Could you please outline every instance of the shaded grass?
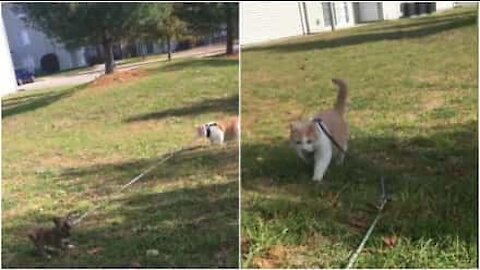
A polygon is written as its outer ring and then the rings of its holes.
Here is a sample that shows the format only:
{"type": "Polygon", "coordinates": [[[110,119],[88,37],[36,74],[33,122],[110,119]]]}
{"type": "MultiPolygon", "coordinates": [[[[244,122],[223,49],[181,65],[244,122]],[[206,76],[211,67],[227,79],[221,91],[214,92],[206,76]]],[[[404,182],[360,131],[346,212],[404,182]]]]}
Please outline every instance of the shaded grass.
{"type": "Polygon", "coordinates": [[[462,9],[427,17],[387,22],[295,39],[245,50],[242,54],[242,233],[242,267],[297,267],[332,268],[345,267],[349,253],[358,245],[376,213],[374,206],[379,200],[379,179],[383,174],[393,197],[357,263],[356,267],[403,268],[475,267],[477,263],[477,170],[478,166],[477,95],[477,42],[476,9],[462,9]],[[331,165],[321,185],[315,185],[311,180],[312,169],[297,158],[288,143],[288,122],[306,117],[333,105],[336,94],[329,80],[335,76],[346,79],[350,87],[347,118],[350,128],[349,154],[343,167],[331,165]],[[384,244],[385,237],[397,237],[393,247],[384,244]]]}
{"type": "MultiPolygon", "coordinates": [[[[184,68],[166,71],[167,66],[196,60],[186,60],[147,66],[146,77],[99,86],[85,86],[31,92],[8,96],[2,100],[3,108],[2,242],[2,267],[96,267],[103,266],[126,267],[132,266],[155,267],[238,267],[238,146],[216,147],[205,147],[179,153],[144,177],[121,194],[110,195],[128,181],[159,160],[162,155],[191,143],[195,133],[193,128],[197,124],[223,118],[237,113],[238,66],[236,61],[217,59],[229,63],[220,65],[185,64],[184,68]],[[26,231],[36,226],[48,226],[52,216],[72,212],[80,214],[94,206],[106,203],[74,228],[72,239],[78,246],[66,255],[48,261],[40,258],[25,236],[26,231]],[[139,116],[179,108],[187,109],[194,104],[201,104],[216,99],[229,100],[221,108],[211,109],[207,106],[188,114],[180,114],[129,122],[125,120],[139,116]],[[146,256],[149,249],[159,250],[159,256],[146,256]]],[[[193,143],[202,145],[201,140],[193,143]]]]}

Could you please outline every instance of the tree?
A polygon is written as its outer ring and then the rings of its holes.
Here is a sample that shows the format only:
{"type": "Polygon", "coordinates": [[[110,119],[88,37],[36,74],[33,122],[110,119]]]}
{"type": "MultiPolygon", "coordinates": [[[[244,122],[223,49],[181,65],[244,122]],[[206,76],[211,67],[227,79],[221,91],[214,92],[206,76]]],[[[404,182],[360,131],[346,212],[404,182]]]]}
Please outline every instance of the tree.
{"type": "Polygon", "coordinates": [[[165,19],[164,18],[162,36],[166,39],[167,43],[168,53],[168,61],[172,60],[171,59],[171,45],[172,39],[180,40],[184,32],[185,32],[186,26],[185,22],[184,22],[174,15],[172,13],[170,16],[165,19]]]}
{"type": "Polygon", "coordinates": [[[173,11],[161,21],[155,22],[151,25],[146,25],[149,30],[146,35],[146,39],[153,39],[155,40],[162,39],[166,41],[168,53],[168,61],[171,61],[172,49],[171,45],[174,39],[178,41],[185,37],[187,29],[187,25],[185,22],[178,18],[176,14],[173,11]]]}
{"type": "Polygon", "coordinates": [[[208,34],[212,34],[216,32],[226,30],[227,41],[226,42],[226,54],[233,54],[234,39],[238,39],[238,3],[217,3],[183,3],[182,6],[183,7],[179,13],[180,18],[188,23],[188,28],[195,33],[204,35],[208,34]]]}
{"type": "Polygon", "coordinates": [[[140,36],[145,29],[145,25],[151,25],[153,22],[160,23],[171,13],[172,5],[168,3],[89,3],[86,2],[78,3],[69,2],[71,3],[18,3],[14,4],[17,10],[26,14],[25,20],[31,26],[43,32],[49,37],[65,44],[67,48],[73,48],[85,45],[98,44],[102,44],[104,50],[105,72],[107,75],[115,71],[115,64],[113,56],[113,44],[122,40],[136,35],[140,36]]]}

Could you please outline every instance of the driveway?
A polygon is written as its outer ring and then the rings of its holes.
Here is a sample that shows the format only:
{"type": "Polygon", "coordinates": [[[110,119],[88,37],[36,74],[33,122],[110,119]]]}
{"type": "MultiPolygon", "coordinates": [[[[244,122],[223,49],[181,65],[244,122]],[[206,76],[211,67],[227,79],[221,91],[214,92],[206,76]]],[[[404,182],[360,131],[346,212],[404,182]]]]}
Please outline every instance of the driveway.
{"type": "MultiPolygon", "coordinates": [[[[17,91],[34,90],[42,89],[65,86],[74,86],[90,82],[104,74],[104,64],[96,65],[87,70],[79,70],[81,71],[65,74],[57,74],[38,78],[34,83],[26,84],[18,87],[17,91]]],[[[225,44],[213,44],[215,45],[204,46],[174,53],[172,57],[175,59],[182,58],[199,58],[225,54],[225,44]]],[[[121,65],[123,61],[117,61],[117,70],[132,70],[145,65],[165,61],[166,55],[163,57],[159,57],[155,59],[139,62],[121,65]]]]}

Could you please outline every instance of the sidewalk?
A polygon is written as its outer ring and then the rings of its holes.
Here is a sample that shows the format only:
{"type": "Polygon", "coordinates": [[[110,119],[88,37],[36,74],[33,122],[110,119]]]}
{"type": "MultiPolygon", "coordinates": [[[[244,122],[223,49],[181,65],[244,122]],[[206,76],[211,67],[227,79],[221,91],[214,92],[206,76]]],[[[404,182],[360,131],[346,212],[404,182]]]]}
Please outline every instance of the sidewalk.
{"type": "MultiPolygon", "coordinates": [[[[18,87],[18,91],[36,90],[64,86],[74,86],[90,82],[104,74],[104,64],[96,65],[89,70],[83,70],[76,73],[69,73],[68,75],[56,74],[39,78],[33,83],[23,85],[18,87]]],[[[172,55],[172,59],[187,58],[191,57],[196,58],[200,58],[224,54],[226,45],[222,43],[223,44],[217,44],[194,48],[189,50],[181,51],[172,55]]],[[[150,60],[122,65],[122,60],[117,62],[117,71],[138,69],[138,67],[154,63],[163,62],[166,60],[166,55],[158,55],[159,58],[150,60]]]]}

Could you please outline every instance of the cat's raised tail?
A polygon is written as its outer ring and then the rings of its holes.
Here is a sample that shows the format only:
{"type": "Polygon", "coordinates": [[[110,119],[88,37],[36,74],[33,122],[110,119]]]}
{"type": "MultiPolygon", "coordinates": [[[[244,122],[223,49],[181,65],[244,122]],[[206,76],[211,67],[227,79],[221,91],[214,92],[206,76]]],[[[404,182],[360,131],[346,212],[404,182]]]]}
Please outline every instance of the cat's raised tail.
{"type": "Polygon", "coordinates": [[[345,81],[342,79],[334,78],[333,77],[332,82],[337,85],[338,89],[337,99],[334,108],[340,115],[344,115],[344,114],[346,110],[347,90],[347,85],[345,81]]]}

